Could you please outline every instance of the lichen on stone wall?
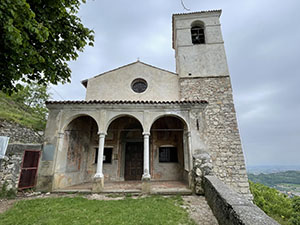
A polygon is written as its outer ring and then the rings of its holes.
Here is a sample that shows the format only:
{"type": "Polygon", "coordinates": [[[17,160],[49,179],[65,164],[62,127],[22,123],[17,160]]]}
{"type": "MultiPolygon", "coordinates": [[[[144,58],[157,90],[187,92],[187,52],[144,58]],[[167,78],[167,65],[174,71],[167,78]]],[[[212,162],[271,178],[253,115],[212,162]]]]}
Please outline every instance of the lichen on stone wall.
{"type": "Polygon", "coordinates": [[[210,154],[212,161],[214,174],[220,179],[231,186],[240,193],[246,194],[250,194],[249,186],[241,144],[234,105],[230,80],[229,76],[221,76],[219,77],[180,78],[180,82],[181,100],[207,100],[209,104],[205,108],[203,117],[205,123],[202,129],[199,130],[199,135],[206,146],[206,150],[210,154]]]}
{"type": "Polygon", "coordinates": [[[212,175],[213,173],[213,167],[211,158],[209,154],[209,153],[206,152],[201,150],[197,150],[195,151],[199,154],[193,156],[193,169],[192,173],[194,188],[193,186],[195,194],[202,195],[204,194],[203,183],[203,177],[207,175],[212,175]]]}
{"type": "Polygon", "coordinates": [[[28,144],[9,144],[7,149],[6,154],[3,159],[0,159],[0,187],[1,189],[5,183],[6,187],[6,190],[17,190],[19,182],[21,170],[22,162],[25,150],[41,150],[41,145],[37,144],[36,145],[28,144]]]}
{"type": "Polygon", "coordinates": [[[43,135],[37,132],[32,129],[28,128],[16,123],[10,121],[2,120],[0,118],[0,136],[6,136],[10,137],[10,143],[42,143],[43,141],[43,135]]]}

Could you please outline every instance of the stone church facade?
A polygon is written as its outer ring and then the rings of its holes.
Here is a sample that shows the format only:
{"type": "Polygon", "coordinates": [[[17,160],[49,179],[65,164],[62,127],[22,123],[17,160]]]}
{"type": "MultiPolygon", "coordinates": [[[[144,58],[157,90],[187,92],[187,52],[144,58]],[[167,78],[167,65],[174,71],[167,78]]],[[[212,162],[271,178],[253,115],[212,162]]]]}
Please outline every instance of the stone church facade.
{"type": "Polygon", "coordinates": [[[173,15],[173,47],[175,51],[176,65],[176,73],[170,72],[139,61],[121,67],[82,81],[86,89],[86,99],[82,101],[56,101],[48,102],[49,116],[45,134],[45,140],[43,154],[41,158],[37,185],[37,189],[51,191],[82,183],[89,182],[93,183],[93,191],[97,192],[102,190],[106,182],[140,180],[151,185],[151,181],[181,181],[187,183],[191,187],[196,185],[193,173],[198,155],[204,154],[209,156],[210,172],[240,193],[249,195],[249,187],[234,106],[230,79],[222,36],[220,21],[221,10],[215,10],[173,15]]]}

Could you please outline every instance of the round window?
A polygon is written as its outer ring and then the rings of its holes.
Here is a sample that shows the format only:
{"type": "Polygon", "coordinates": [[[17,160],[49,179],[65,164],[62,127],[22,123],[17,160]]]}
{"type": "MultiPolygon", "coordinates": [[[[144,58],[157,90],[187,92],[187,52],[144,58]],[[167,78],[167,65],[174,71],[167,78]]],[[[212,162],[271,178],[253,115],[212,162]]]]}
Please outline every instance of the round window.
{"type": "Polygon", "coordinates": [[[141,93],[145,91],[146,90],[148,85],[146,81],[143,79],[139,79],[141,78],[137,79],[136,79],[132,82],[131,87],[133,91],[137,93],[141,93]]]}

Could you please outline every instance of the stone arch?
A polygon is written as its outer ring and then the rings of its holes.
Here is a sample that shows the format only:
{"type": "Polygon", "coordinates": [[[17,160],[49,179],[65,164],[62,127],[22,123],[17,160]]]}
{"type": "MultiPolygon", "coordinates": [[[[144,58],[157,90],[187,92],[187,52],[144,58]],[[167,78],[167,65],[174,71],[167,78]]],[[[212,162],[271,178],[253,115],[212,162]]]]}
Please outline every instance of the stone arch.
{"type": "Polygon", "coordinates": [[[199,20],[196,20],[191,23],[191,28],[194,26],[200,26],[205,27],[205,23],[203,21],[199,20]]]}
{"type": "Polygon", "coordinates": [[[72,116],[71,114],[66,120],[65,118],[61,127],[60,132],[63,133],[64,131],[68,126],[71,122],[80,117],[84,116],[88,116],[92,118],[96,122],[98,130],[99,132],[100,126],[99,122],[96,118],[96,116],[91,113],[88,112],[80,113],[75,112],[72,116]]]}
{"type": "Polygon", "coordinates": [[[99,127],[97,121],[94,116],[87,113],[77,113],[68,117],[61,128],[63,135],[59,136],[58,145],[56,152],[54,181],[53,184],[53,189],[58,189],[86,182],[91,182],[93,174],[90,174],[89,171],[94,170],[94,156],[95,152],[94,146],[98,145],[98,134],[99,127]]]}
{"type": "Polygon", "coordinates": [[[122,113],[115,115],[110,118],[109,117],[105,126],[105,132],[107,133],[109,127],[112,123],[114,121],[122,117],[130,117],[136,119],[141,125],[143,129],[143,131],[145,130],[144,127],[144,125],[141,119],[137,116],[130,113],[122,113]]]}
{"type": "Polygon", "coordinates": [[[185,119],[181,116],[176,114],[162,114],[153,118],[150,128],[151,145],[152,158],[151,173],[154,179],[171,180],[183,180],[188,181],[190,160],[191,156],[189,149],[187,133],[188,135],[189,126],[185,119]]]}
{"type": "Polygon", "coordinates": [[[118,180],[141,180],[143,172],[143,168],[142,166],[144,161],[143,154],[143,127],[141,121],[135,116],[125,114],[114,115],[111,119],[108,120],[106,131],[105,146],[106,147],[110,146],[112,154],[118,156],[118,161],[114,160],[111,164],[103,164],[103,173],[107,180],[111,179],[118,180]]]}
{"type": "Polygon", "coordinates": [[[161,118],[164,117],[168,117],[168,116],[177,118],[178,119],[182,121],[185,127],[187,132],[190,131],[190,127],[188,122],[187,122],[186,118],[185,118],[182,116],[174,113],[168,114],[170,113],[165,113],[161,114],[156,116],[157,117],[152,118],[151,123],[150,121],[148,129],[150,132],[151,128],[155,122],[156,121],[161,118]]]}

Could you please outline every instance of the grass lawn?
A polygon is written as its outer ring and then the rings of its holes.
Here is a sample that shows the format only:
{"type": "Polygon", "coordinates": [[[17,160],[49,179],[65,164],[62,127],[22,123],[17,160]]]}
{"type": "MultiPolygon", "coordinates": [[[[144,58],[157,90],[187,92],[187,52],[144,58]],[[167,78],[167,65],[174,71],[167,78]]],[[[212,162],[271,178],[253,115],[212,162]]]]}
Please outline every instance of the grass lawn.
{"type": "Polygon", "coordinates": [[[3,225],[56,225],[70,225],[103,224],[107,225],[112,224],[130,224],[157,225],[161,224],[165,225],[170,224],[196,224],[189,219],[187,211],[179,206],[184,203],[181,197],[171,197],[151,196],[149,197],[134,199],[128,197],[122,200],[91,200],[81,197],[76,197],[72,198],[68,197],[25,200],[17,202],[11,209],[0,215],[0,224],[3,225]]]}

